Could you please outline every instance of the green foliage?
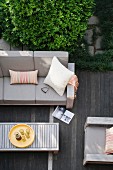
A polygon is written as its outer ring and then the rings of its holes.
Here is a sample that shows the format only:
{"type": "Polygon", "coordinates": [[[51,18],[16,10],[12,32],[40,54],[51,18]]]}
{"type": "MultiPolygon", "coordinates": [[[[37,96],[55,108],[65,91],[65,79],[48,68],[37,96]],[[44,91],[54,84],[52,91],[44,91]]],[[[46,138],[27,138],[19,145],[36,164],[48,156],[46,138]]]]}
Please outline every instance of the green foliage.
{"type": "Polygon", "coordinates": [[[82,70],[98,71],[102,71],[113,70],[113,50],[108,50],[106,51],[102,54],[97,54],[94,56],[90,56],[88,53],[88,52],[87,48],[81,48],[83,47],[79,48],[76,51],[75,56],[71,57],[70,61],[73,62],[77,63],[76,64],[76,68],[78,68],[82,70]]]}
{"type": "Polygon", "coordinates": [[[94,4],[93,0],[81,0],[83,1],[77,0],[42,0],[44,1],[36,0],[4,0],[5,2],[1,4],[1,11],[3,15],[5,17],[3,21],[4,28],[3,35],[4,39],[16,46],[21,45],[26,45],[32,50],[65,50],[70,52],[73,53],[78,46],[78,40],[83,36],[85,31],[87,27],[87,21],[90,16],[91,16],[92,12],[92,8],[94,4]]]}
{"type": "MultiPolygon", "coordinates": [[[[102,41],[102,49],[105,50],[105,53],[101,54],[93,55],[95,56],[90,56],[88,52],[87,46],[81,47],[80,45],[79,47],[76,51],[74,56],[71,56],[71,61],[76,63],[76,68],[78,68],[84,70],[98,71],[102,71],[113,70],[113,0],[95,0],[96,5],[95,6],[95,11],[94,15],[96,15],[99,19],[99,26],[101,30],[101,33],[96,34],[95,30],[96,26],[92,27],[93,30],[94,42],[96,37],[97,38],[98,35],[102,35],[103,36],[102,41]]],[[[84,43],[83,40],[82,43],[84,43]]]]}
{"type": "Polygon", "coordinates": [[[102,48],[106,50],[111,49],[113,49],[113,0],[95,0],[96,4],[96,8],[95,15],[98,16],[98,17],[100,21],[100,25],[103,38],[102,44],[102,48]]]}
{"type": "MultiPolygon", "coordinates": [[[[4,29],[3,21],[4,19],[4,14],[2,13],[2,9],[0,5],[0,37],[1,39],[3,29],[4,29]]],[[[4,1],[5,0],[0,0],[0,3],[3,3],[4,1]]]]}

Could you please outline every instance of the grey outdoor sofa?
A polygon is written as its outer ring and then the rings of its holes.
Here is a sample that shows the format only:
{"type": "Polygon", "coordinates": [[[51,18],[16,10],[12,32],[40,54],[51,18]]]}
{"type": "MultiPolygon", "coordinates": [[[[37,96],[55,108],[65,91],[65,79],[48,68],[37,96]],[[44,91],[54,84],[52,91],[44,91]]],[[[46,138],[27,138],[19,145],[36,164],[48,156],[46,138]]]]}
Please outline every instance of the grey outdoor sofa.
{"type": "Polygon", "coordinates": [[[74,63],[68,63],[68,52],[60,51],[9,51],[0,51],[0,104],[27,104],[48,105],[64,105],[68,108],[72,108],[73,107],[74,97],[74,87],[70,85],[68,85],[66,90],[63,96],[59,96],[50,86],[47,93],[45,93],[40,89],[49,85],[45,85],[43,82],[49,70],[53,56],[57,56],[61,63],[74,72],[75,67],[74,63]],[[21,71],[27,71],[39,69],[38,76],[38,85],[25,84],[23,85],[18,84],[14,85],[10,85],[10,81],[9,68],[10,70],[21,71]]]}
{"type": "Polygon", "coordinates": [[[88,163],[109,164],[107,163],[113,164],[113,155],[108,154],[110,155],[105,154],[105,146],[106,132],[106,128],[113,127],[113,118],[111,117],[88,117],[86,121],[84,129],[85,131],[84,151],[84,156],[83,165],[87,164],[88,163]]]}

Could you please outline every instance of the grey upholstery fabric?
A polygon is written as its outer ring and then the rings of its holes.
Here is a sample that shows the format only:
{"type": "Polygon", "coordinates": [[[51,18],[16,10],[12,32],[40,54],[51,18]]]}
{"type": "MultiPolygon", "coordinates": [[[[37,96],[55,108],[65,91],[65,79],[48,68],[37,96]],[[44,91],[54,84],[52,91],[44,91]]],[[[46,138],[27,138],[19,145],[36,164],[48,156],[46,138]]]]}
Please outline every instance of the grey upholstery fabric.
{"type": "Polygon", "coordinates": [[[52,88],[47,85],[46,86],[43,82],[50,68],[53,57],[56,56],[59,60],[64,66],[68,67],[68,52],[60,51],[35,51],[33,54],[33,51],[0,51],[0,99],[0,103],[2,103],[2,98],[4,104],[32,104],[36,103],[40,105],[44,104],[45,105],[65,105],[69,107],[73,106],[73,99],[72,97],[73,93],[72,88],[69,87],[67,91],[67,88],[66,91],[62,97],[57,94],[52,88]],[[39,84],[37,85],[33,85],[29,84],[29,85],[22,84],[14,85],[10,85],[10,78],[9,69],[16,71],[30,71],[38,69],[39,71],[38,75],[39,77],[39,84]],[[45,93],[40,89],[44,87],[49,87],[49,89],[47,93],[45,93]],[[70,94],[71,94],[71,98],[70,99],[70,94]],[[68,90],[68,94],[67,96],[67,92],[68,90]],[[70,92],[71,89],[71,93],[70,92]]]}
{"type": "Polygon", "coordinates": [[[34,70],[33,52],[31,51],[0,51],[0,64],[3,72],[3,76],[9,76],[9,69],[17,71],[27,71],[34,70]]]}
{"type": "Polygon", "coordinates": [[[39,83],[36,87],[36,103],[39,104],[43,104],[47,105],[45,104],[54,105],[66,105],[66,91],[62,97],[57,94],[51,87],[43,83],[44,79],[43,77],[40,77],[38,81],[39,81],[39,83]],[[48,93],[45,93],[40,89],[45,87],[47,87],[50,89],[46,92],[48,93]]]}
{"type": "Polygon", "coordinates": [[[54,51],[36,51],[35,50],[34,55],[35,69],[38,69],[39,71],[39,76],[46,76],[49,70],[52,60],[52,59],[55,55],[63,65],[67,67],[68,65],[68,52],[54,51]]]}
{"type": "Polygon", "coordinates": [[[3,77],[3,75],[1,67],[0,68],[0,77],[3,77]]]}
{"type": "Polygon", "coordinates": [[[31,104],[35,103],[35,85],[30,84],[24,85],[26,84],[18,84],[10,85],[10,77],[4,77],[4,103],[11,104],[31,104]]]}
{"type": "Polygon", "coordinates": [[[0,78],[0,104],[3,103],[3,78],[0,78]]]}
{"type": "Polygon", "coordinates": [[[84,150],[85,149],[84,151],[86,151],[83,153],[88,154],[100,154],[104,153],[105,147],[105,131],[106,127],[102,126],[104,127],[100,126],[88,126],[87,128],[86,126],[85,133],[85,146],[84,150]]]}
{"type": "MultiPolygon", "coordinates": [[[[70,85],[67,85],[67,101],[66,108],[72,108],[74,103],[74,99],[75,93],[74,86],[70,85]]],[[[75,63],[68,63],[68,69],[73,72],[75,72],[75,63]]]]}

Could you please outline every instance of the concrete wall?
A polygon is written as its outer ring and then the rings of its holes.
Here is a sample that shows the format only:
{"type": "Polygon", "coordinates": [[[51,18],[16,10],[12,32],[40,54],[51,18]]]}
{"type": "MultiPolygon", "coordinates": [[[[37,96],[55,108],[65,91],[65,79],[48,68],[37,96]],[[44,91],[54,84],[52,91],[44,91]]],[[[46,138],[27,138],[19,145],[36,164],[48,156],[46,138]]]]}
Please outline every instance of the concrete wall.
{"type": "Polygon", "coordinates": [[[88,28],[85,33],[84,38],[88,46],[89,52],[92,56],[96,54],[100,54],[104,52],[101,47],[102,39],[101,31],[99,27],[99,21],[97,17],[95,16],[93,16],[89,18],[88,23],[88,28]]]}
{"type": "Polygon", "coordinates": [[[12,46],[4,40],[3,39],[2,37],[0,40],[0,50],[2,50],[11,51],[9,50],[14,51],[21,50],[19,51],[24,50],[28,50],[28,48],[24,46],[20,47],[14,47],[12,46]]]}

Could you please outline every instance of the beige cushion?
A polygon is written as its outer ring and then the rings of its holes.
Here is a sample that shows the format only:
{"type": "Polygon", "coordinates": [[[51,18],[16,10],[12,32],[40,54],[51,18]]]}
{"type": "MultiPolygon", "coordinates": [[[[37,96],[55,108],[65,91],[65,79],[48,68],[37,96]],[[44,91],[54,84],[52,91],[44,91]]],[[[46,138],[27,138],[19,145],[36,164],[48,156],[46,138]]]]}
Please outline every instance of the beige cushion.
{"type": "Polygon", "coordinates": [[[106,129],[106,139],[105,152],[108,154],[113,153],[113,127],[110,127],[112,128],[106,129]]]}
{"type": "Polygon", "coordinates": [[[9,70],[11,78],[11,80],[10,84],[38,84],[37,80],[37,76],[38,70],[33,71],[29,71],[25,72],[15,71],[9,70]]]}
{"type": "Polygon", "coordinates": [[[69,70],[59,62],[59,60],[55,57],[53,57],[52,63],[49,71],[47,76],[46,77],[44,81],[44,83],[50,86],[61,96],[63,95],[66,87],[68,83],[68,82],[74,73],[69,70]]]}

